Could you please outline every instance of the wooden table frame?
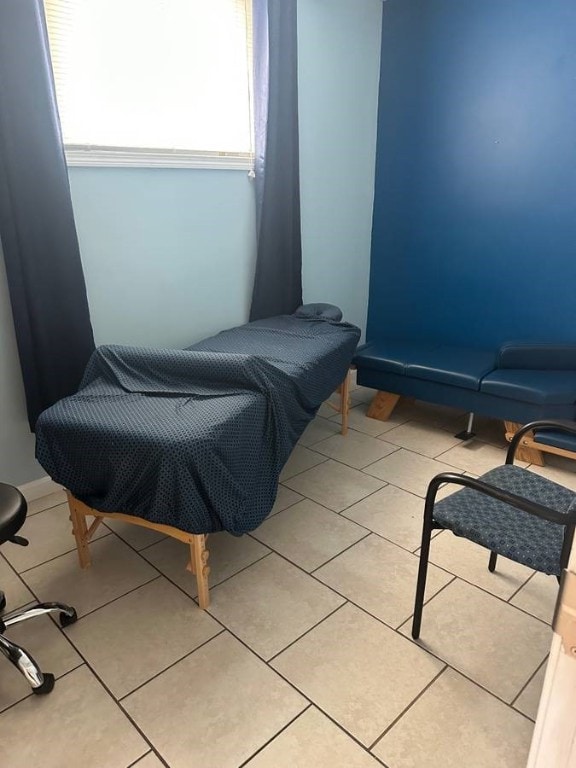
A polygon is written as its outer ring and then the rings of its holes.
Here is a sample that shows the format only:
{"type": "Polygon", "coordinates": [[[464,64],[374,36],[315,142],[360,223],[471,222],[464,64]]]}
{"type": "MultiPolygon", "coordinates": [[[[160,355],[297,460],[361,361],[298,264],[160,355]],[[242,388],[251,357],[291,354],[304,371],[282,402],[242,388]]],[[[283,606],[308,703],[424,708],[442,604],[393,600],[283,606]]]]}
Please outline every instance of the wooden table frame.
{"type": "Polygon", "coordinates": [[[91,556],[89,548],[89,543],[103,520],[107,518],[119,520],[153,530],[188,544],[190,548],[190,561],[187,568],[196,577],[200,609],[206,609],[209,605],[209,589],[208,578],[210,571],[208,564],[209,552],[206,546],[207,534],[191,534],[171,526],[153,523],[142,518],[127,514],[102,512],[87,506],[66,490],[73,532],[75,538],[80,568],[85,569],[91,566],[91,556]],[[94,518],[88,526],[87,518],[94,518]]]}
{"type": "Polygon", "coordinates": [[[348,431],[348,422],[351,403],[350,396],[350,371],[348,371],[345,378],[336,391],[340,398],[338,404],[326,401],[329,406],[342,416],[341,427],[341,434],[346,435],[348,431]]]}
{"type": "MultiPolygon", "coordinates": [[[[123,513],[104,512],[91,508],[79,500],[70,492],[66,490],[73,532],[75,538],[80,568],[85,569],[91,566],[90,541],[104,519],[114,519],[153,530],[176,539],[189,545],[190,549],[190,560],[187,569],[196,576],[200,609],[205,609],[210,605],[208,577],[211,569],[208,565],[209,551],[206,546],[208,534],[191,534],[169,525],[153,523],[143,518],[123,513]],[[90,523],[87,518],[92,518],[90,523]]],[[[338,405],[329,403],[336,411],[342,414],[342,435],[348,432],[348,415],[350,407],[350,378],[348,373],[337,391],[341,399],[338,405]]]]}

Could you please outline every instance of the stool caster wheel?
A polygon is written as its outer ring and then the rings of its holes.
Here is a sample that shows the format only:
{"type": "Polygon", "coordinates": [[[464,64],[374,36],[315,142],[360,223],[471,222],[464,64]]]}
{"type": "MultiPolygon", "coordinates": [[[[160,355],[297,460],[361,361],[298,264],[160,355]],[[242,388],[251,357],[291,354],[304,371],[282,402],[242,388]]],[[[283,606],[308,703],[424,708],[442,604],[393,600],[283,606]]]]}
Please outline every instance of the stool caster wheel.
{"type": "Polygon", "coordinates": [[[37,695],[42,695],[50,693],[53,689],[55,684],[55,678],[53,674],[49,673],[43,673],[43,683],[39,686],[32,689],[33,693],[37,695]]]}
{"type": "Polygon", "coordinates": [[[0,591],[0,613],[3,612],[6,607],[6,598],[4,593],[0,591]]]}
{"type": "Polygon", "coordinates": [[[59,617],[60,627],[64,628],[76,622],[78,617],[77,618],[77,613],[75,609],[72,609],[73,612],[72,615],[62,612],[60,613],[59,617]]]}

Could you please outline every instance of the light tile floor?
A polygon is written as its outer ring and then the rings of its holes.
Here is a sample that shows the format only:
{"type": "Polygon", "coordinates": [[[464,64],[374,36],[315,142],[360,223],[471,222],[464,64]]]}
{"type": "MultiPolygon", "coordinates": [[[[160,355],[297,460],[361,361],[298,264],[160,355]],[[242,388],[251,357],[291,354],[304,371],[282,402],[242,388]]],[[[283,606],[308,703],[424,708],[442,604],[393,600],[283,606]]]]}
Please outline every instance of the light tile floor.
{"type": "MultiPolygon", "coordinates": [[[[466,423],[463,413],[422,403],[401,402],[388,422],[373,421],[365,415],[372,392],[357,386],[352,392],[351,431],[346,439],[338,434],[338,415],[325,405],[305,433],[283,473],[276,503],[269,519],[248,537],[211,536],[211,605],[207,613],[197,609],[195,580],[185,569],[188,551],[182,544],[130,526],[111,524],[92,545],[94,564],[87,572],[78,569],[61,493],[32,504],[25,532],[32,541],[27,551],[6,545],[0,558],[0,582],[13,608],[34,598],[62,600],[76,605],[80,621],[63,631],[47,618],[15,627],[10,633],[57,676],[56,688],[48,697],[35,697],[7,662],[0,672],[0,765],[10,768],[159,768],[377,768],[525,768],[551,635],[549,624],[556,594],[556,581],[501,559],[496,574],[488,573],[486,552],[447,533],[438,533],[432,544],[428,596],[420,644],[409,639],[424,493],[430,477],[445,469],[477,475],[504,461],[502,426],[484,418],[477,422],[478,438],[464,445],[452,437],[466,423]]],[[[540,472],[576,489],[576,463],[549,460],[540,472]]]]}

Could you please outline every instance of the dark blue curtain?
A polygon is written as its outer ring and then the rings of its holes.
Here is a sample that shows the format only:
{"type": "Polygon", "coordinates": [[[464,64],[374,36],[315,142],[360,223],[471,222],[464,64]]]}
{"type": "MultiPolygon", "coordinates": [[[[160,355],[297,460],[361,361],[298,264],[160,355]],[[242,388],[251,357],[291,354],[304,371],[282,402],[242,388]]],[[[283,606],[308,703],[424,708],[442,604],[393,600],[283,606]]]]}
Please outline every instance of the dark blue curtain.
{"type": "Polygon", "coordinates": [[[59,399],[76,391],[94,344],[72,207],[51,67],[42,0],[0,0],[0,238],[4,255],[30,424],[32,429],[39,414],[59,399]]]}
{"type": "Polygon", "coordinates": [[[296,0],[253,0],[254,44],[254,95],[256,208],[257,212],[257,261],[250,316],[251,320],[293,312],[302,302],[299,168],[296,0]]]}

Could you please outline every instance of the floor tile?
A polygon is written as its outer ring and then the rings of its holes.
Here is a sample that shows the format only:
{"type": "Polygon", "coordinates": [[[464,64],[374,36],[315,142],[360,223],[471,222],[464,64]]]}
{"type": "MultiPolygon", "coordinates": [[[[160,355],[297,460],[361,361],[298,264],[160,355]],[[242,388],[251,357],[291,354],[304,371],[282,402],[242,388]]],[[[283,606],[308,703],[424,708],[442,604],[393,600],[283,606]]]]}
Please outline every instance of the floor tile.
{"type": "Polygon", "coordinates": [[[463,415],[462,411],[448,406],[444,406],[423,401],[403,397],[394,410],[393,415],[404,418],[405,421],[416,421],[421,423],[425,423],[438,428],[445,428],[449,425],[451,421],[459,415],[463,415]]]}
{"type": "Polygon", "coordinates": [[[227,633],[223,633],[175,665],[124,700],[124,706],[171,768],[191,768],[190,756],[194,755],[196,765],[208,768],[237,768],[301,712],[308,703],[263,662],[227,633]],[[182,685],[183,680],[191,681],[191,685],[182,685]]]}
{"type": "Polygon", "coordinates": [[[365,745],[371,745],[404,709],[434,678],[444,668],[442,663],[349,603],[335,613],[281,654],[271,664],[325,712],[365,745]]]}
{"type": "Polygon", "coordinates": [[[280,475],[280,481],[284,483],[288,479],[297,475],[325,461],[324,457],[300,445],[296,445],[284,467],[280,475]]]}
{"type": "Polygon", "coordinates": [[[274,553],[211,590],[210,613],[264,659],[270,659],[334,610],[344,602],[342,598],[274,553]]]}
{"type": "MultiPolygon", "coordinates": [[[[382,421],[368,417],[366,414],[369,407],[370,402],[364,402],[350,409],[348,423],[350,428],[362,433],[375,437],[381,435],[406,420],[395,416],[394,412],[387,421],[382,421]]],[[[340,420],[340,415],[331,417],[332,421],[340,420]]]]}
{"type": "Polygon", "coordinates": [[[54,690],[46,697],[31,696],[3,713],[0,719],[0,764],[12,768],[30,768],[35,765],[44,768],[125,768],[147,752],[150,747],[88,669],[83,666],[57,681],[54,690]]]}
{"type": "MultiPolygon", "coordinates": [[[[526,683],[548,653],[552,637],[551,630],[538,620],[491,596],[471,585],[456,580],[437,595],[424,608],[420,644],[477,683],[506,701],[510,703],[526,683]]],[[[400,630],[409,636],[411,627],[409,622],[400,630]]]]}
{"type": "MultiPolygon", "coordinates": [[[[209,583],[211,587],[226,579],[270,553],[269,549],[249,536],[236,537],[224,532],[219,532],[208,537],[207,547],[209,551],[208,563],[210,568],[209,583]]],[[[197,589],[196,578],[187,568],[190,558],[190,551],[187,545],[173,538],[169,538],[142,551],[142,555],[162,573],[192,597],[196,597],[198,593],[197,589]]]]}
{"type": "Polygon", "coordinates": [[[514,605],[537,617],[548,624],[552,623],[553,616],[559,589],[559,585],[556,577],[537,572],[514,597],[509,601],[514,605]]]}
{"type": "Polygon", "coordinates": [[[27,517],[49,508],[60,505],[67,502],[67,497],[64,490],[59,490],[28,502],[27,505],[27,517]]]}
{"type": "MultiPolygon", "coordinates": [[[[27,519],[19,534],[29,540],[29,546],[21,546],[9,544],[3,547],[3,554],[18,572],[22,572],[72,550],[76,548],[67,504],[63,504],[38,513],[27,519]]],[[[101,525],[93,538],[100,538],[110,532],[101,525]]]]}
{"type": "Polygon", "coordinates": [[[305,570],[312,571],[369,533],[365,529],[308,499],[304,500],[268,519],[251,534],[256,538],[305,570]]]}
{"type": "Polygon", "coordinates": [[[442,472],[460,472],[459,469],[441,462],[401,448],[396,452],[388,456],[365,469],[364,472],[424,498],[429,483],[434,476],[442,472]]]}
{"type": "Polygon", "coordinates": [[[459,440],[446,432],[428,424],[412,421],[386,432],[380,439],[398,446],[432,458],[436,457],[440,454],[459,444],[459,440]]]}
{"type": "Polygon", "coordinates": [[[114,536],[109,535],[91,544],[92,566],[84,570],[80,569],[76,552],[68,553],[24,573],[23,578],[28,585],[38,596],[40,600],[54,600],[67,603],[75,607],[79,617],[126,593],[158,576],[158,572],[124,543],[114,536]]]}
{"type": "Polygon", "coordinates": [[[379,757],[391,768],[484,768],[526,768],[533,727],[531,723],[498,700],[451,669],[447,669],[372,750],[379,757]]]}
{"type": "Polygon", "coordinates": [[[294,490],[336,512],[340,512],[363,498],[380,489],[385,483],[360,471],[351,468],[331,460],[326,460],[326,462],[289,480],[284,483],[294,490]]]}
{"type": "MultiPolygon", "coordinates": [[[[405,548],[413,551],[420,546],[422,533],[424,502],[422,498],[392,485],[388,485],[344,511],[342,515],[405,548]]],[[[434,536],[439,532],[435,531],[434,536]]]]}
{"type": "MultiPolygon", "coordinates": [[[[507,450],[509,444],[505,436],[506,432],[503,421],[482,416],[475,413],[472,430],[477,439],[485,443],[489,443],[505,450],[507,450]]],[[[444,426],[452,433],[455,434],[467,429],[468,423],[468,414],[462,414],[444,426]]]]}
{"type": "Polygon", "coordinates": [[[0,553],[0,588],[5,594],[7,605],[5,610],[10,611],[20,607],[30,602],[34,601],[34,597],[24,584],[20,577],[16,574],[0,553]]]}
{"type": "Polygon", "coordinates": [[[326,419],[334,417],[335,419],[340,420],[341,416],[335,409],[331,407],[330,403],[331,403],[339,407],[340,399],[338,395],[334,394],[329,399],[322,404],[318,410],[317,415],[321,417],[326,419]]]}
{"type": "Polygon", "coordinates": [[[340,433],[341,428],[340,424],[325,418],[317,416],[307,427],[298,442],[301,446],[309,447],[333,435],[340,433]]]}
{"type": "Polygon", "coordinates": [[[304,499],[301,495],[282,485],[279,485],[275,502],[271,511],[269,517],[278,513],[304,499]]]}
{"type": "Polygon", "coordinates": [[[366,387],[357,385],[355,388],[351,388],[350,395],[353,406],[354,405],[362,403],[371,403],[376,393],[376,390],[366,387]]]}
{"type": "MultiPolygon", "coordinates": [[[[155,768],[200,765],[204,768],[319,768],[434,767],[524,766],[522,734],[536,714],[551,634],[548,627],[557,593],[556,579],[531,572],[500,557],[495,575],[488,572],[486,551],[446,532],[433,532],[430,588],[445,584],[424,607],[421,644],[409,640],[425,494],[429,479],[443,470],[476,476],[503,463],[506,445],[501,421],[475,417],[476,440],[458,443],[453,435],[466,426],[468,414],[403,397],[385,423],[365,416],[375,391],[356,384],[353,371],[349,436],[340,437],[341,416],[325,405],[305,431],[288,464],[270,515],[252,535],[213,534],[208,539],[212,607],[220,603],[230,629],[195,606],[196,578],[187,570],[189,547],[139,527],[107,520],[98,533],[107,535],[93,543],[94,567],[83,573],[78,567],[68,518],[63,491],[29,502],[30,548],[4,546],[0,555],[0,584],[12,609],[35,599],[4,556],[22,557],[23,578],[45,599],[62,599],[76,605],[82,618],[64,633],[46,616],[8,630],[57,678],[56,690],[47,698],[33,696],[22,677],[6,663],[0,678],[0,765],[34,767],[44,749],[47,731],[81,730],[68,763],[50,742],[42,767],[155,768]],[[154,751],[145,739],[127,756],[125,743],[137,732],[94,675],[137,710],[147,735],[153,735],[154,751]],[[27,745],[19,763],[12,760],[15,740],[2,739],[6,722],[22,711],[27,745]],[[75,684],[81,704],[58,704],[58,695],[80,671],[89,685],[75,684]],[[100,743],[109,744],[110,720],[121,729],[109,752],[101,756],[100,743]],[[278,670],[313,700],[312,705],[274,671],[278,670]],[[31,715],[42,725],[55,705],[55,721],[37,729],[31,715]],[[70,640],[97,670],[93,675],[70,640]],[[95,700],[96,729],[90,703],[95,700]],[[89,700],[82,710],[85,686],[89,700]]],[[[530,469],[576,491],[576,462],[545,454],[546,467],[530,469]]],[[[459,490],[453,483],[439,489],[438,499],[459,490]]]]}
{"type": "Polygon", "coordinates": [[[130,767],[132,768],[164,768],[164,765],[153,752],[149,752],[146,756],[139,760],[130,767]]]}
{"type": "MultiPolygon", "coordinates": [[[[62,675],[83,663],[82,659],[76,652],[63,634],[47,616],[41,616],[10,627],[4,633],[8,639],[24,648],[36,661],[43,672],[49,672],[58,677],[62,675]]],[[[31,688],[22,674],[2,657],[1,662],[3,666],[0,675],[0,711],[31,694],[31,688]]]]}
{"type": "Polygon", "coordinates": [[[533,574],[532,570],[504,557],[498,557],[496,570],[492,573],[488,570],[489,550],[464,538],[455,536],[449,531],[444,531],[435,537],[431,543],[430,556],[430,561],[465,580],[476,585],[489,592],[506,600],[510,598],[533,574]]]}
{"type": "MultiPolygon", "coordinates": [[[[463,442],[442,454],[438,459],[460,469],[477,475],[481,475],[495,468],[504,465],[506,454],[505,450],[483,442],[477,439],[474,439],[469,441],[463,442]]],[[[524,462],[516,461],[516,465],[524,467],[528,465],[524,462]]]]}
{"type": "Polygon", "coordinates": [[[108,518],[105,523],[106,527],[110,529],[132,547],[137,550],[141,550],[166,538],[163,534],[148,528],[138,525],[130,524],[126,522],[108,518]]]}
{"type": "MultiPolygon", "coordinates": [[[[314,575],[323,582],[390,626],[396,628],[412,615],[417,577],[419,558],[404,549],[373,534],[370,535],[316,571],[314,575]]],[[[426,597],[428,599],[451,580],[452,576],[433,566],[429,566],[426,597]]]]}
{"type": "Polygon", "coordinates": [[[337,434],[313,446],[315,451],[357,469],[361,469],[394,452],[398,448],[378,439],[350,429],[346,435],[337,434]]]}
{"type": "Polygon", "coordinates": [[[192,600],[165,579],[159,578],[83,618],[66,630],[68,636],[116,698],[121,698],[220,632],[222,628],[205,611],[201,611],[192,600]]]}
{"type": "Polygon", "coordinates": [[[533,720],[536,720],[539,703],[547,668],[547,659],[546,661],[521,693],[514,703],[515,708],[533,720]]]}
{"type": "Polygon", "coordinates": [[[314,707],[310,707],[257,755],[246,764],[246,768],[381,768],[381,764],[372,757],[322,713],[314,707]]]}

